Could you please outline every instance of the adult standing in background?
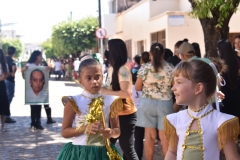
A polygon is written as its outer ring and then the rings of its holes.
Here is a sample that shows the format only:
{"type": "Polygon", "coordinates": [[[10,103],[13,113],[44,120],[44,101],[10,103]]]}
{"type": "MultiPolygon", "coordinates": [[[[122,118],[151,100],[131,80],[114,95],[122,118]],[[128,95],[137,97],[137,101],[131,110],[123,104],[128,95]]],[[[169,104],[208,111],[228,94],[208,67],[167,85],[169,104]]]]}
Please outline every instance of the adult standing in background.
{"type": "Polygon", "coordinates": [[[65,66],[66,72],[66,79],[71,79],[72,75],[71,70],[72,72],[70,64],[68,63],[70,63],[69,60],[66,60],[65,66]]]}
{"type": "Polygon", "coordinates": [[[1,131],[6,131],[5,126],[4,128],[5,122],[5,115],[9,115],[10,114],[9,107],[9,103],[7,95],[6,86],[5,81],[4,83],[4,79],[7,77],[8,71],[8,66],[6,64],[5,57],[3,52],[1,48],[0,50],[0,98],[1,96],[0,101],[0,110],[1,126],[1,131]]]}
{"type": "Polygon", "coordinates": [[[234,40],[234,46],[233,47],[237,55],[238,65],[238,90],[240,95],[240,35],[237,35],[234,40]]]}
{"type": "MultiPolygon", "coordinates": [[[[9,108],[10,106],[10,105],[14,96],[15,90],[15,75],[17,68],[15,63],[13,59],[14,58],[12,58],[16,51],[15,47],[11,46],[9,47],[8,48],[8,53],[6,57],[6,62],[8,66],[9,72],[9,73],[6,79],[5,80],[6,87],[7,91],[7,93],[9,104],[9,108]]],[[[5,119],[5,123],[15,123],[16,121],[10,117],[11,113],[9,111],[9,114],[8,115],[4,115],[6,116],[5,119]]],[[[8,109],[10,110],[10,108],[8,109]]]]}
{"type": "Polygon", "coordinates": [[[240,35],[237,35],[234,40],[234,48],[237,53],[238,57],[240,57],[240,35]]]}
{"type": "Polygon", "coordinates": [[[192,46],[193,46],[195,51],[195,55],[199,58],[201,58],[201,52],[200,47],[198,43],[194,42],[193,44],[192,42],[192,46]]]}
{"type": "Polygon", "coordinates": [[[179,41],[175,44],[174,49],[174,56],[170,57],[167,61],[169,63],[170,63],[175,67],[181,60],[179,56],[179,51],[178,50],[180,46],[183,42],[188,42],[188,39],[184,39],[183,41],[179,41]]]}
{"type": "Polygon", "coordinates": [[[61,60],[61,73],[63,77],[64,80],[65,78],[66,72],[65,65],[65,61],[63,60],[61,60]]]}
{"type": "Polygon", "coordinates": [[[142,65],[147,63],[150,62],[150,57],[149,52],[146,52],[146,51],[141,54],[141,59],[140,64],[142,65]]]}
{"type": "Polygon", "coordinates": [[[163,153],[165,156],[168,149],[168,143],[165,137],[164,130],[164,118],[165,116],[174,112],[173,108],[172,93],[171,89],[172,79],[172,74],[174,67],[170,64],[164,61],[164,49],[162,45],[158,43],[156,43],[151,46],[150,50],[151,62],[146,64],[142,66],[138,72],[138,76],[137,80],[135,84],[135,89],[142,92],[142,96],[138,110],[137,115],[137,121],[136,126],[143,127],[145,128],[145,142],[144,147],[146,160],[152,160],[154,152],[154,144],[156,137],[156,127],[158,130],[158,134],[161,140],[162,147],[163,153]]]}
{"type": "Polygon", "coordinates": [[[217,43],[217,47],[220,58],[224,61],[228,68],[227,72],[223,73],[222,76],[226,82],[226,85],[221,87],[220,90],[224,95],[225,93],[225,99],[222,100],[223,106],[221,111],[224,113],[230,114],[238,117],[239,119],[240,117],[240,96],[238,90],[238,64],[236,55],[232,47],[231,43],[228,40],[224,39],[226,40],[221,40],[217,43]]]}
{"type": "Polygon", "coordinates": [[[58,76],[54,78],[57,80],[59,80],[61,77],[61,63],[58,58],[57,61],[55,63],[55,75],[58,76]]]}
{"type": "MultiPolygon", "coordinates": [[[[34,131],[35,130],[42,130],[44,129],[41,124],[41,111],[42,105],[30,105],[31,111],[31,123],[30,130],[34,131]]],[[[42,54],[41,52],[36,50],[31,55],[27,63],[22,69],[22,73],[23,73],[29,68],[27,67],[32,67],[41,66],[42,58],[42,54]]],[[[49,105],[44,105],[47,115],[48,118],[50,116],[48,115],[51,114],[51,107],[50,109],[49,105]],[[50,113],[49,112],[46,111],[50,111],[50,113]]],[[[51,124],[49,123],[47,122],[47,124],[51,124]]],[[[54,123],[56,122],[51,122],[54,123]]]]}
{"type": "Polygon", "coordinates": [[[135,127],[137,116],[136,112],[137,110],[133,102],[132,95],[132,77],[131,72],[126,65],[127,61],[127,51],[126,44],[120,39],[112,39],[108,41],[109,53],[109,58],[111,67],[108,70],[108,76],[105,85],[108,88],[102,88],[101,91],[104,94],[117,96],[121,97],[124,105],[123,111],[119,115],[119,120],[120,124],[121,134],[117,139],[111,139],[111,141],[114,145],[116,142],[119,138],[119,143],[123,152],[123,160],[138,160],[138,158],[134,148],[134,135],[135,127]]]}
{"type": "Polygon", "coordinates": [[[75,77],[73,78],[77,79],[78,72],[80,64],[79,58],[76,58],[76,59],[73,64],[74,66],[74,73],[75,77]]]}

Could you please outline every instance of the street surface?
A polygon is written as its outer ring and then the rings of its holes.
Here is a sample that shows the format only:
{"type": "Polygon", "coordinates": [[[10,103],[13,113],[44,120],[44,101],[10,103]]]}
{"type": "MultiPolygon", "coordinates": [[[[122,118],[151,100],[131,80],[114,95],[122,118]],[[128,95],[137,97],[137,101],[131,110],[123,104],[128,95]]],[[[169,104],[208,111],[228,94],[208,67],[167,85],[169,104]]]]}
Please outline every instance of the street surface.
{"type": "MultiPolygon", "coordinates": [[[[46,114],[43,106],[42,111],[42,120],[41,118],[42,126],[46,129],[42,131],[37,131],[33,132],[29,130],[30,124],[30,105],[24,105],[24,81],[21,76],[20,72],[16,72],[16,87],[15,96],[11,105],[11,112],[12,116],[17,122],[12,124],[6,123],[7,132],[0,132],[0,160],[56,160],[57,157],[61,149],[66,143],[71,141],[71,139],[66,139],[61,137],[61,131],[63,112],[63,106],[61,102],[61,96],[74,95],[78,94],[80,89],[79,85],[72,81],[57,81],[52,77],[49,82],[50,98],[50,106],[52,109],[52,118],[58,122],[54,124],[46,124],[46,114]]],[[[158,160],[162,160],[159,150],[160,150],[158,146],[156,146],[156,153],[154,159],[158,160]]],[[[117,145],[119,149],[119,145],[117,144],[117,145]]]]}

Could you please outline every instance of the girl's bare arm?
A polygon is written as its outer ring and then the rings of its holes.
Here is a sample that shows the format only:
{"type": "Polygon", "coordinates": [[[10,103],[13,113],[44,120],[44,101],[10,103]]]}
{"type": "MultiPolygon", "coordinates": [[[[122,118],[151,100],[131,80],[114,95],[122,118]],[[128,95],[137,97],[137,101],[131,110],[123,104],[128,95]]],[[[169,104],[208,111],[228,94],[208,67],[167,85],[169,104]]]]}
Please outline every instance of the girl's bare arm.
{"type": "Polygon", "coordinates": [[[65,138],[69,138],[77,136],[84,133],[86,127],[85,126],[80,129],[81,130],[75,130],[77,129],[72,127],[72,123],[74,119],[75,115],[76,114],[72,108],[70,103],[68,101],[65,105],[64,112],[64,114],[62,122],[62,136],[65,138]]]}
{"type": "Polygon", "coordinates": [[[239,160],[240,158],[237,150],[235,141],[233,140],[231,141],[230,141],[226,144],[225,144],[223,148],[225,156],[227,160],[239,160]]]}
{"type": "Polygon", "coordinates": [[[137,78],[137,80],[135,84],[135,90],[138,91],[142,91],[143,83],[143,82],[141,78],[137,78]]]}
{"type": "Polygon", "coordinates": [[[101,91],[103,94],[110,95],[118,96],[122,98],[130,98],[132,95],[131,87],[131,83],[128,81],[124,81],[120,82],[120,89],[119,91],[115,91],[107,89],[103,87],[102,86],[101,91]]]}

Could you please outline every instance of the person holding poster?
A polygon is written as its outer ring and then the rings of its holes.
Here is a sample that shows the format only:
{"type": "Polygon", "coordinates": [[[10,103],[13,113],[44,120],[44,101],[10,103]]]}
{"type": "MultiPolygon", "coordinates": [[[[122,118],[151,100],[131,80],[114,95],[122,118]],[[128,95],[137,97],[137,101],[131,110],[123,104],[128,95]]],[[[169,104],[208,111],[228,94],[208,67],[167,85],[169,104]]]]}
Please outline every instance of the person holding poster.
{"type": "Polygon", "coordinates": [[[48,79],[48,67],[41,67],[42,57],[42,53],[39,51],[34,51],[29,59],[27,63],[22,69],[22,73],[26,72],[25,73],[25,76],[23,76],[26,81],[26,93],[25,102],[26,104],[30,104],[31,110],[31,125],[30,129],[33,131],[37,129],[37,130],[41,130],[45,129],[41,126],[41,108],[42,108],[41,104],[48,104],[48,89],[44,89],[45,86],[48,79]]]}

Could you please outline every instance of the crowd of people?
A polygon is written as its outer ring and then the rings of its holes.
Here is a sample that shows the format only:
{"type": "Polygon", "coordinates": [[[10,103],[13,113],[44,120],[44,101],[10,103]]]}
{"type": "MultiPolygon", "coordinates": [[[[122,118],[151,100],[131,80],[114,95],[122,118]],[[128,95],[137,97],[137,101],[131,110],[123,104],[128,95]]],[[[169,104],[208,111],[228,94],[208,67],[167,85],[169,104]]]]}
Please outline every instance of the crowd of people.
{"type": "Polygon", "coordinates": [[[158,43],[152,45],[149,52],[144,52],[140,55],[135,56],[133,62],[129,61],[125,43],[120,39],[112,39],[108,41],[108,47],[109,51],[105,51],[104,56],[104,62],[102,73],[100,65],[92,56],[80,60],[79,81],[83,88],[77,96],[67,97],[63,98],[63,104],[66,106],[64,114],[62,132],[64,138],[75,137],[73,143],[68,143],[60,152],[58,159],[96,159],[103,156],[105,157],[101,159],[108,159],[107,155],[111,158],[119,159],[134,160],[142,159],[144,150],[146,160],[153,160],[155,139],[159,139],[166,160],[178,159],[219,159],[220,152],[223,148],[226,159],[239,159],[235,143],[239,143],[240,94],[239,89],[239,65],[240,37],[235,38],[234,46],[227,40],[220,40],[216,45],[218,52],[218,57],[208,57],[201,58],[201,54],[199,44],[195,43],[189,43],[187,39],[176,42],[174,53],[164,47],[158,43]],[[123,153],[122,157],[117,152],[110,152],[108,143],[100,144],[107,148],[100,148],[98,143],[100,143],[106,139],[110,139],[112,150],[117,150],[114,146],[118,138],[123,153]],[[104,109],[99,112],[106,116],[91,122],[91,118],[96,116],[97,104],[104,104],[104,109]],[[75,128],[71,125],[74,119],[79,129],[74,133],[75,128]],[[112,100],[108,100],[107,96],[112,96],[112,100]],[[93,139],[100,136],[97,142],[93,139]],[[100,121],[103,119],[108,123],[100,121]]]}
{"type": "MultiPolygon", "coordinates": [[[[220,152],[223,148],[226,159],[239,159],[236,143],[240,143],[239,137],[240,99],[240,35],[235,37],[234,45],[226,39],[218,42],[215,46],[218,52],[217,57],[201,57],[200,47],[198,43],[189,43],[187,39],[179,41],[174,45],[174,53],[159,43],[152,44],[149,52],[144,52],[134,57],[132,63],[128,56],[126,45],[121,39],[112,39],[108,41],[108,51],[104,51],[104,64],[95,56],[86,55],[75,60],[46,60],[50,75],[55,73],[57,81],[63,76],[70,79],[72,75],[78,80],[82,87],[78,95],[63,97],[62,101],[65,107],[62,125],[62,136],[66,138],[74,137],[73,142],[66,144],[62,149],[58,157],[59,160],[72,159],[95,159],[138,160],[142,159],[144,150],[146,160],[153,160],[154,144],[159,140],[165,160],[180,159],[219,159],[220,152]],[[117,139],[124,154],[120,155],[115,146],[117,139]],[[78,129],[73,124],[74,120],[78,129]]],[[[8,84],[3,80],[7,77],[14,77],[15,67],[9,65],[12,53],[10,48],[8,54],[10,58],[6,59],[0,49],[0,88],[0,96],[5,98],[0,103],[5,105],[0,107],[0,112],[3,131],[5,121],[11,119],[9,109],[11,101],[8,97],[8,84]],[[4,116],[8,116],[4,122],[4,116]]],[[[39,114],[41,114],[41,105],[31,105],[31,128],[42,129],[39,114]]],[[[38,51],[34,51],[26,65],[22,69],[23,73],[30,65],[39,66],[42,61],[42,54],[38,51]]],[[[47,104],[46,109],[51,108],[47,104]]],[[[56,122],[51,119],[52,123],[56,122]]]]}

